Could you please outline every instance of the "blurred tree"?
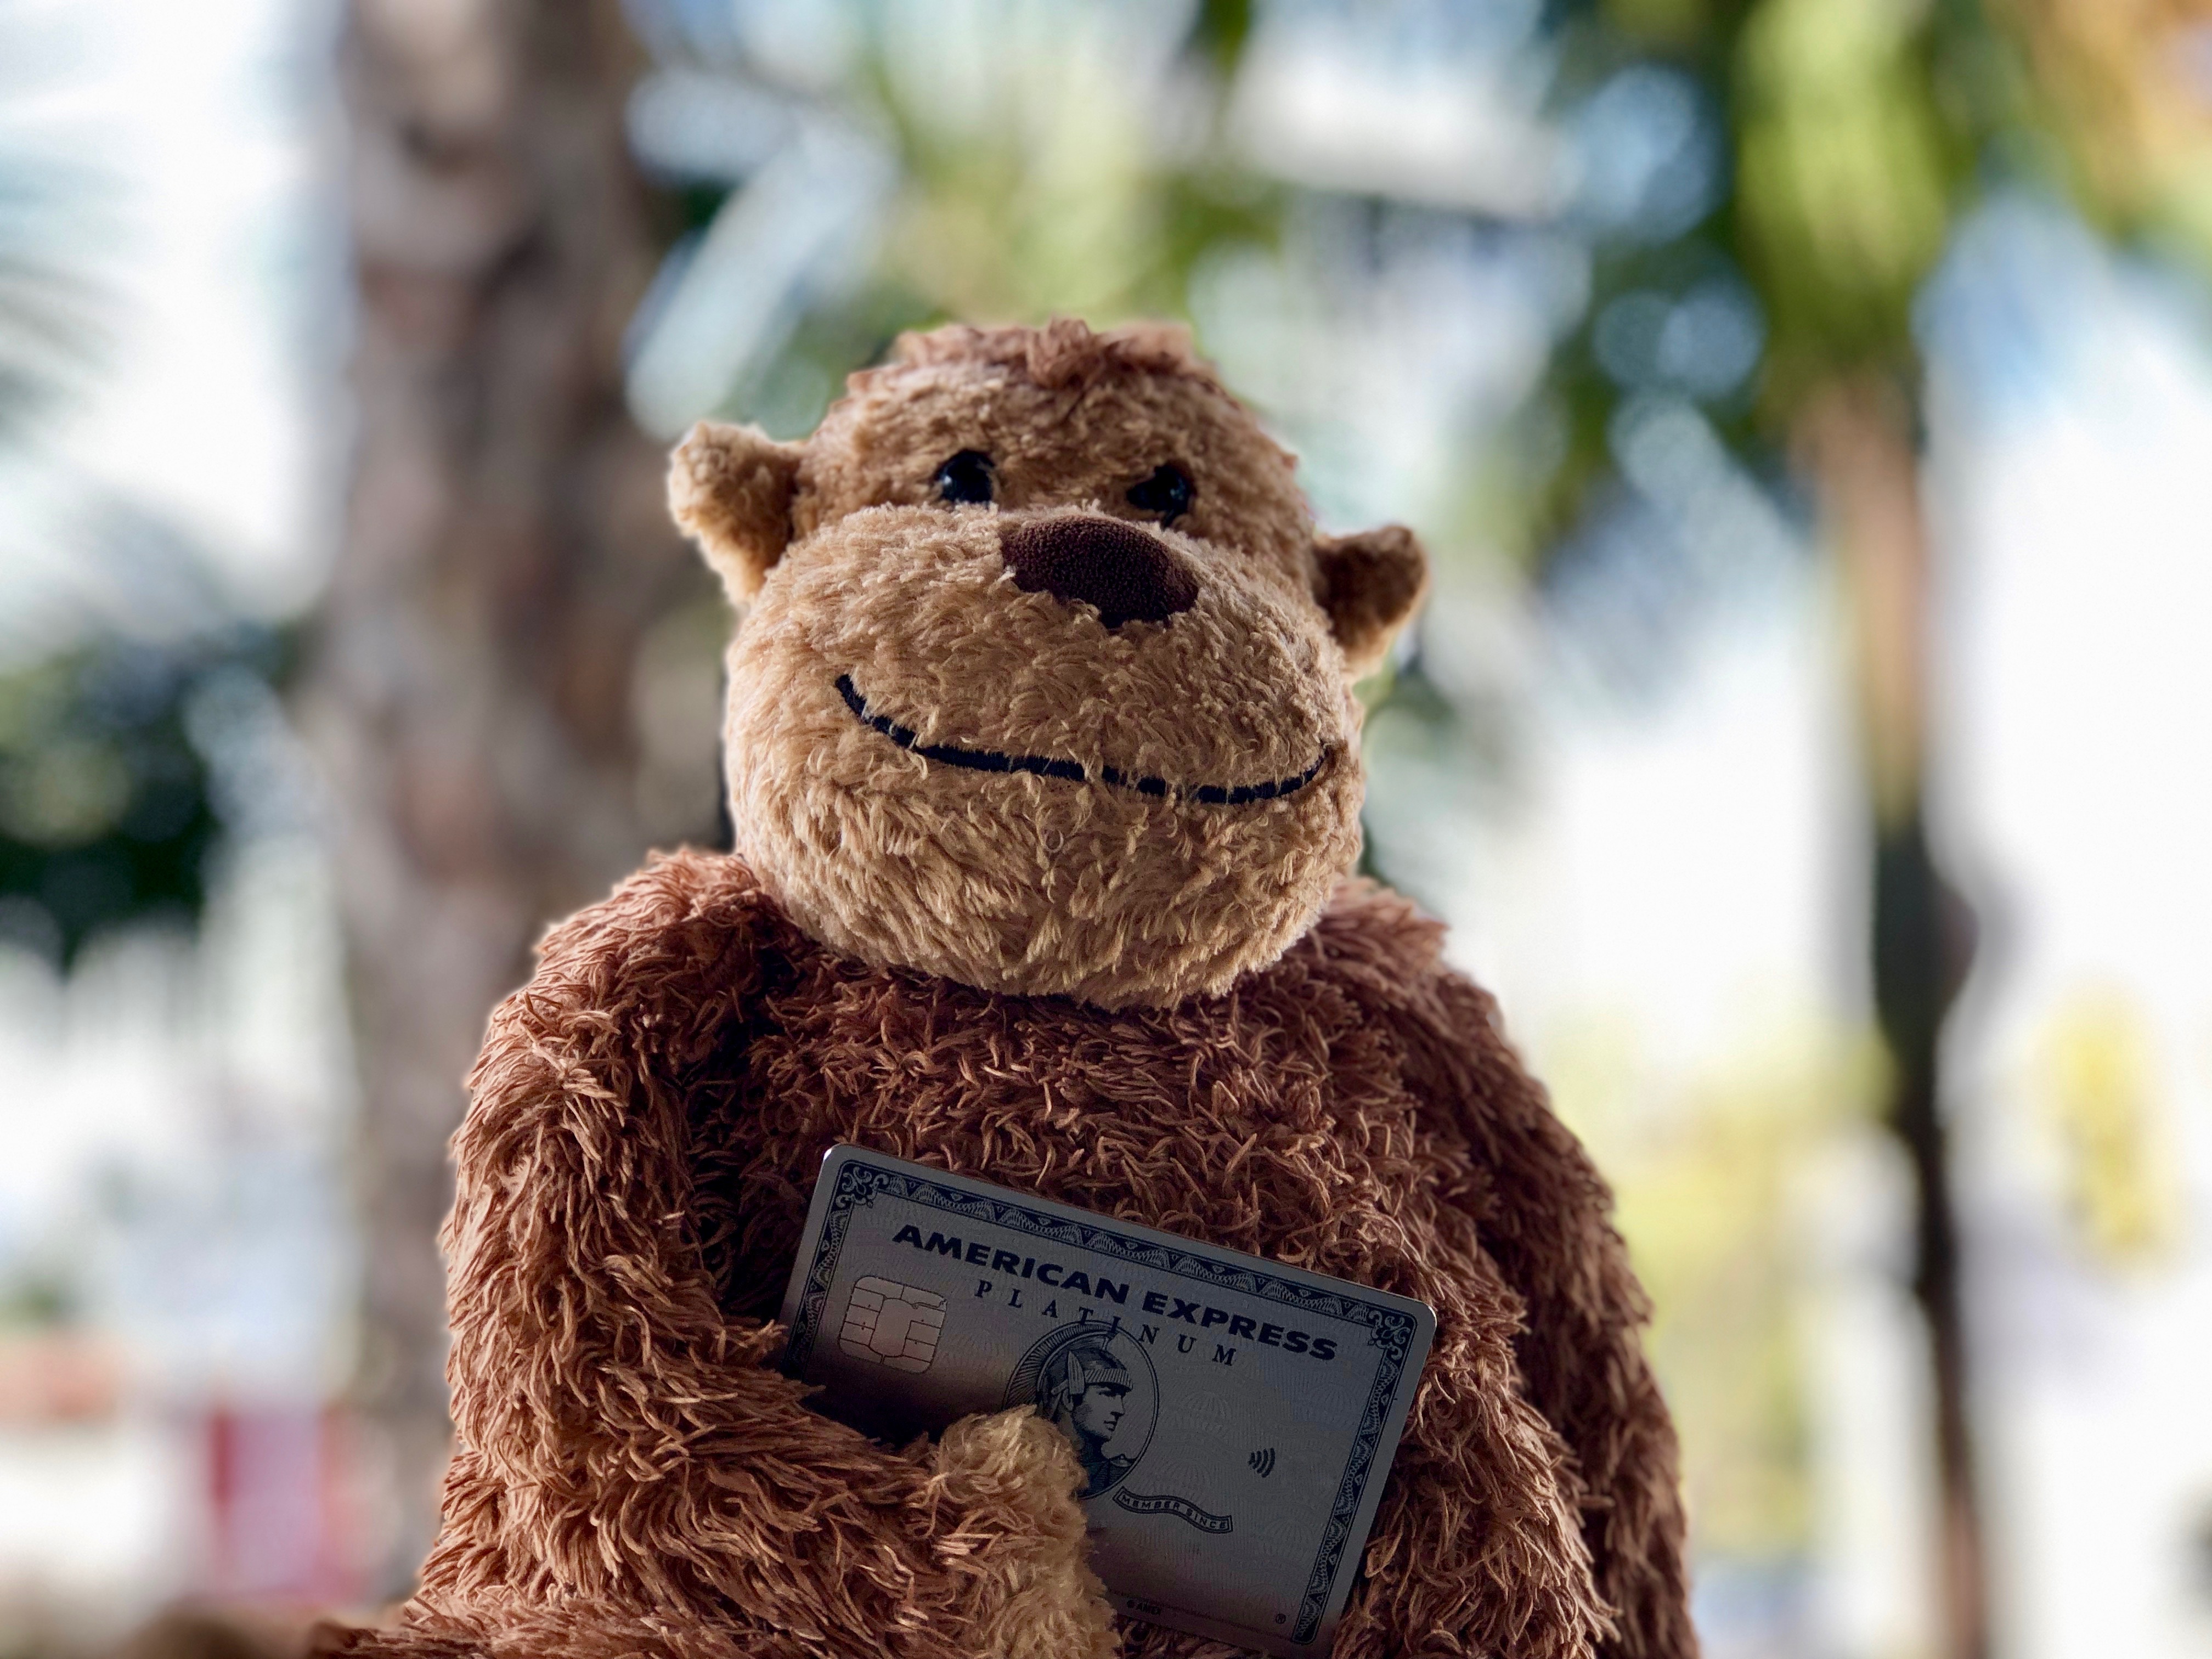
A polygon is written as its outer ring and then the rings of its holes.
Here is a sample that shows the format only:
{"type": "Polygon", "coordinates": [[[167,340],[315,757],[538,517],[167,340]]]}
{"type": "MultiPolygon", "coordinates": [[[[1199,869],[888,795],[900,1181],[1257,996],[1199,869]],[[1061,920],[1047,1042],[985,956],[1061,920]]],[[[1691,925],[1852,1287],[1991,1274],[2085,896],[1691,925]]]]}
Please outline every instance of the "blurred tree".
{"type": "Polygon", "coordinates": [[[2208,98],[2205,33],[2212,11],[2206,0],[1989,0],[1996,15],[2025,44],[2036,128],[2057,154],[2053,160],[2075,200],[2106,230],[2119,236],[2148,238],[2200,266],[2212,260],[2212,98],[2208,98]]]}
{"type": "MultiPolygon", "coordinates": [[[[209,724],[210,695],[238,672],[264,679],[280,666],[283,642],[267,628],[238,623],[206,579],[199,550],[145,514],[69,478],[61,480],[81,509],[73,525],[84,563],[114,575],[148,615],[82,614],[0,669],[0,938],[69,966],[100,932],[147,921],[195,922],[204,908],[221,831],[220,735],[209,724]]],[[[37,441],[38,423],[99,384],[113,306],[91,272],[103,238],[93,224],[113,186],[72,157],[66,142],[30,119],[0,123],[0,464],[54,478],[61,466],[37,441]]],[[[50,93],[55,66],[69,62],[51,15],[0,0],[0,97],[50,93]]]]}
{"type": "Polygon", "coordinates": [[[204,907],[221,823],[215,805],[216,779],[203,711],[206,693],[245,661],[264,666],[275,651],[265,635],[258,650],[227,636],[167,647],[108,635],[0,675],[0,933],[68,964],[98,932],[125,923],[166,918],[189,924],[204,907]]]}
{"type": "Polygon", "coordinates": [[[1889,0],[1605,0],[1574,8],[1566,33],[1571,74],[1599,111],[1636,96],[1705,138],[1674,146],[1709,179],[1695,197],[1644,186],[1599,226],[1596,288],[1584,323],[1561,351],[1558,376],[1571,411],[1571,447],[1535,524],[1543,538],[1608,506],[1637,422],[1656,407],[1693,410],[1762,472],[1785,454],[1808,479],[1853,605],[1861,742],[1874,840],[1872,958],[1876,1010],[1892,1060],[1888,1121],[1912,1163],[1917,1195],[1914,1287],[1931,1332],[1947,1653],[1977,1659],[1987,1651],[1984,1578],[1967,1401],[1957,1241],[1937,1068],[1941,1023],[1964,976],[1972,930],[1932,859],[1922,816],[1927,538],[1918,489],[1919,369],[1910,309],[1967,196],[1967,170],[1994,116],[1982,70],[1993,41],[1968,5],[1889,0]],[[1728,359],[1729,302],[1749,348],[1728,359]]]}
{"type": "Polygon", "coordinates": [[[659,118],[640,122],[647,164],[682,197],[696,228],[669,259],[666,287],[711,287],[703,307],[685,307],[659,289],[641,321],[631,396],[642,417],[671,431],[705,413],[757,422],[781,436],[809,431],[851,370],[880,359],[898,331],[951,319],[1040,319],[1060,312],[1103,324],[1136,315],[1187,315],[1192,270],[1224,244],[1275,240],[1285,191],[1226,160],[1216,139],[1223,99],[1252,21],[1243,0],[1206,0],[1185,10],[1004,4],[938,14],[924,7],[824,5],[805,16],[837,41],[834,65],[779,64],[763,45],[765,7],[742,27],[727,10],[666,0],[634,0],[661,71],[646,90],[689,94],[696,128],[718,118],[709,85],[726,100],[719,118],[780,128],[781,137],[732,166],[686,129],[668,143],[659,118]],[[825,191],[874,163],[889,182],[862,214],[867,229],[809,265],[792,254],[790,226],[748,221],[756,204],[775,220],[780,172],[812,148],[867,158],[826,167],[825,191]],[[689,403],[658,393],[654,365],[669,337],[684,356],[719,331],[699,313],[767,313],[787,320],[746,333],[749,348],[725,374],[684,380],[689,403]],[[1166,111],[1178,130],[1171,142],[1154,131],[1166,111]]]}
{"type": "Polygon", "coordinates": [[[623,412],[621,342],[665,239],[624,146],[622,111],[638,61],[616,0],[358,0],[349,9],[340,67],[352,122],[351,212],[359,293],[356,469],[343,548],[316,637],[304,710],[337,790],[340,874],[364,1090],[360,1162],[368,1281],[360,1402],[383,1438],[403,1521],[380,1588],[398,1592],[422,1558],[447,1443],[442,1278],[434,1240],[449,1200],[444,1147],[463,1108],[462,1081],[493,1005],[525,977],[536,932],[635,867],[653,838],[714,837],[711,689],[690,822],[659,821],[639,781],[648,750],[633,719],[638,683],[687,641],[651,626],[710,592],[662,509],[662,455],[623,412]]]}
{"type": "Polygon", "coordinates": [[[1592,304],[1554,362],[1554,394],[1566,417],[1565,459],[1531,501],[1527,538],[1540,559],[1576,557],[1579,526],[1620,509],[1636,434],[1657,407],[1691,410],[1758,473],[1790,469],[1806,482],[1851,605],[1861,750],[1873,843],[1871,952],[1875,1009],[1891,1060],[1888,1121],[1910,1158],[1917,1188],[1914,1289],[1931,1330],[1947,1653],[1980,1659],[1989,1644],[1948,1148],[1939,1073],[1940,1034],[1972,953],[1972,917],[1936,865],[1924,818],[1929,544],[1920,481],[1922,373],[1911,308],[1959,219],[1995,180],[2062,180],[2094,219],[2117,231],[2154,231],[2199,251],[2212,246],[2212,125],[2185,48],[2205,7],[2172,0],[1577,0],[1559,13],[1567,94],[1583,115],[1598,189],[1585,195],[1598,254],[1592,304]],[[1611,195],[1623,141],[1662,161],[1611,195]]]}

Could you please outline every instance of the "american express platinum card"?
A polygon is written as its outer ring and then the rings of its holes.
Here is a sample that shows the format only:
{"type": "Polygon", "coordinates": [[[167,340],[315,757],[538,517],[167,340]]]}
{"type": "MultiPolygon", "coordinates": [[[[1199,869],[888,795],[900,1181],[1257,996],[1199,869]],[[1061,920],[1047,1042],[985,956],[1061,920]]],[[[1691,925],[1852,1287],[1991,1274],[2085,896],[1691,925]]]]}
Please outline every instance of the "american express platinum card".
{"type": "Polygon", "coordinates": [[[819,1408],[891,1441],[941,1430],[960,1417],[1028,1403],[1067,1433],[1083,1468],[1093,1564],[1120,1612],[1279,1656],[1324,1655],[1353,1581],[1436,1324],[1425,1304],[842,1145],[826,1157],[781,1312],[791,1332],[784,1369],[823,1389],[819,1408]]]}

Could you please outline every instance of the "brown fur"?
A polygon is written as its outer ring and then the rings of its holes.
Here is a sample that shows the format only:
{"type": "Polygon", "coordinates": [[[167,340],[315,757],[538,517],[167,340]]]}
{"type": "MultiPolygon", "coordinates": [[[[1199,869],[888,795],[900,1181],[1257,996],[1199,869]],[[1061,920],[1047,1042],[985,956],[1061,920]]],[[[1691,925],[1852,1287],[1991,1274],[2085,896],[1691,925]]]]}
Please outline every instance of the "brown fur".
{"type": "MultiPolygon", "coordinates": [[[[1041,329],[1016,326],[982,328],[957,325],[930,332],[906,334],[897,343],[897,362],[906,365],[985,363],[1011,368],[1044,390],[1086,389],[1106,374],[1119,373],[1181,377],[1223,392],[1212,368],[1195,356],[1187,328],[1146,320],[1096,333],[1078,319],[1059,317],[1041,329]]],[[[866,385],[879,371],[866,371],[855,380],[866,385]]]]}
{"type": "Polygon", "coordinates": [[[689,531],[722,581],[733,606],[750,601],[791,539],[790,504],[796,483],[800,453],[795,447],[776,443],[755,429],[701,423],[676,453],[668,477],[671,514],[689,531]]]}
{"type": "Polygon", "coordinates": [[[1395,525],[1344,537],[1322,537],[1316,545],[1319,595],[1351,672],[1357,677],[1378,666],[1401,621],[1416,607],[1426,589],[1426,564],[1420,549],[1409,532],[1395,525]]]}
{"type": "MultiPolygon", "coordinates": [[[[662,862],[548,938],[538,975],[501,1009],[477,1073],[451,1227],[458,1454],[447,1483],[445,1528],[410,1617],[422,1637],[466,1633],[495,1651],[611,1652],[647,1639],[671,1654],[982,1654],[975,1634],[1034,1568],[1022,1498],[949,1492],[921,1448],[894,1452],[812,1413],[771,1365],[782,1334],[771,1324],[821,1152],[846,1139],[1430,1301],[1440,1330],[1336,1650],[1339,1659],[1421,1652],[1562,1656],[1590,1653],[1613,1607],[1619,1656],[1686,1656],[1672,1431],[1637,1344],[1644,1306],[1607,1219],[1606,1188],[1498,1038],[1489,1000],[1438,963],[1437,930],[1379,890],[1355,884],[1278,964],[1219,998],[1122,1014],[975,991],[904,970],[867,969],[805,939],[735,859],[684,854],[662,862]]],[[[1131,1625],[1125,1653],[1222,1654],[1195,1639],[1131,1625]]],[[[1076,1642],[1006,1651],[1081,1652],[1076,1642]]]]}
{"type": "MultiPolygon", "coordinates": [[[[1672,1429],[1638,1345],[1644,1310],[1595,1171],[1505,1047],[1486,997],[1440,964],[1437,930],[1380,889],[1339,881],[1358,846],[1358,712],[1348,682],[1419,595],[1419,550],[1402,530],[1322,541],[1277,450],[1172,332],[941,330],[863,376],[788,465],[734,428],[696,433],[678,456],[672,495],[750,605],[732,650],[727,757],[741,857],[666,858],[548,937],[538,975],[499,1010],[476,1071],[447,1234],[457,1443],[438,1542],[401,1626],[329,1636],[326,1651],[730,1659],[890,1654],[906,1659],[1048,1659],[1113,1652],[1117,1635],[1083,1559],[1076,1464],[1054,1431],[1023,1411],[956,1424],[938,1445],[890,1449],[817,1414],[774,1366],[782,1333],[771,1323],[823,1152],[846,1140],[1428,1301],[1439,1329],[1334,1652],[1342,1659],[1418,1654],[1682,1659],[1690,1655],[1672,1429]],[[1193,580],[1189,608],[1109,628],[1097,609],[1022,587],[1000,554],[1000,532],[1087,512],[1136,521],[1193,580]],[[1187,467],[1199,489],[1186,519],[1152,525],[1123,495],[1164,460],[1187,467]],[[993,457],[997,499],[950,507],[929,482],[944,457],[972,447],[993,457]],[[1199,790],[1294,775],[1324,754],[1304,787],[1246,799],[1199,790]],[[1072,774],[976,769],[981,752],[1062,759],[1072,774]],[[779,471],[788,471],[787,547],[775,535],[779,471]]],[[[1126,1624],[1122,1653],[1219,1656],[1219,1644],[1126,1624]]]]}

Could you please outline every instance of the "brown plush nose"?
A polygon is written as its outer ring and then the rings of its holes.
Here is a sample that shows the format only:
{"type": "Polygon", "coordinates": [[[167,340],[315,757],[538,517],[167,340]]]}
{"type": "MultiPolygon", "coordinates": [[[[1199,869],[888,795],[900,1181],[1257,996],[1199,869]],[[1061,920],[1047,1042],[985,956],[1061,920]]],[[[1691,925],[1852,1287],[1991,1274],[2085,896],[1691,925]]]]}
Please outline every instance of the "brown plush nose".
{"type": "Polygon", "coordinates": [[[1024,522],[1001,534],[1001,556],[1023,590],[1048,592],[1064,602],[1081,601],[1095,605],[1108,629],[1137,620],[1160,622],[1192,606],[1197,596],[1197,581],[1184,563],[1156,538],[1124,521],[1093,514],[1068,514],[1024,522]]]}

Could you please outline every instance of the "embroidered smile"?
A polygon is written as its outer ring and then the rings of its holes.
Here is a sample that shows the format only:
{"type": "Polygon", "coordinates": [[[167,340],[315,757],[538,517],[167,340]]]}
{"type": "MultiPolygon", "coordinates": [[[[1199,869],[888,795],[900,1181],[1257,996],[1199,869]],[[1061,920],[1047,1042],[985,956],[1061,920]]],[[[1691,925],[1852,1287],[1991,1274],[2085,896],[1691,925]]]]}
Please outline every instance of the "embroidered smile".
{"type": "Polygon", "coordinates": [[[1024,773],[1077,782],[1095,781],[1152,796],[1179,798],[1200,804],[1237,805],[1290,796],[1312,781],[1329,760],[1333,750],[1325,745],[1311,766],[1292,776],[1256,784],[1177,786],[1155,776],[1133,776],[1109,765],[1089,768],[1075,761],[1037,756],[1021,756],[956,745],[922,743],[915,731],[872,711],[848,675],[840,675],[836,687],[857,720],[900,746],[929,761],[986,772],[1024,773]]]}

